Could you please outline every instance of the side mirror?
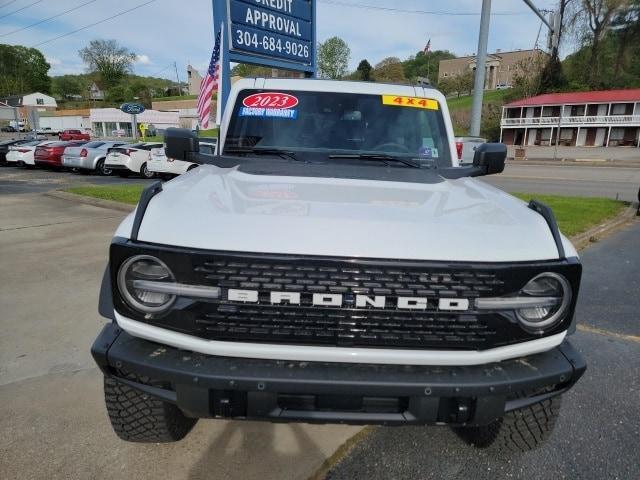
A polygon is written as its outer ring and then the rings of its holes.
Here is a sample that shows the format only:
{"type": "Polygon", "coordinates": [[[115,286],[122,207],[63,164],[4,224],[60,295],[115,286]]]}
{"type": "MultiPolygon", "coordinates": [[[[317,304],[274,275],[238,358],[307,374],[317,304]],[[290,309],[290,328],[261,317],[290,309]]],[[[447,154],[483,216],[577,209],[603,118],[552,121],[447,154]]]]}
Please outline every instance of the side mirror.
{"type": "Polygon", "coordinates": [[[505,144],[499,143],[485,143],[476,147],[473,160],[473,166],[478,168],[478,172],[476,176],[488,175],[500,173],[504,170],[507,153],[507,148],[505,144]]]}
{"type": "Polygon", "coordinates": [[[188,129],[172,128],[167,128],[164,135],[165,145],[165,153],[167,157],[179,160],[188,160],[194,154],[199,152],[199,141],[197,136],[188,129]]]}

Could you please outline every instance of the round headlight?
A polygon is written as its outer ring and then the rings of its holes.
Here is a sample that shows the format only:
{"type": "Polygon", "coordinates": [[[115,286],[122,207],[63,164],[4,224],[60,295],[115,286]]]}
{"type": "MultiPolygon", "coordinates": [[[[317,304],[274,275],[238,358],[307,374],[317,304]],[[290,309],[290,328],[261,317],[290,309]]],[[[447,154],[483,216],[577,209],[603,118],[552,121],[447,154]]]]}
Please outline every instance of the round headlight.
{"type": "Polygon", "coordinates": [[[147,255],[138,255],[130,258],[121,265],[117,278],[118,289],[125,300],[132,308],[141,312],[150,314],[163,312],[169,308],[177,297],[170,293],[163,292],[162,283],[172,283],[176,280],[170,269],[160,259],[147,255]]]}
{"type": "Polygon", "coordinates": [[[561,321],[565,317],[571,301],[571,288],[566,278],[558,274],[550,272],[546,272],[539,275],[530,280],[521,291],[522,295],[531,298],[532,304],[530,307],[524,307],[516,310],[517,317],[521,324],[528,329],[539,331],[545,330],[561,321]]]}

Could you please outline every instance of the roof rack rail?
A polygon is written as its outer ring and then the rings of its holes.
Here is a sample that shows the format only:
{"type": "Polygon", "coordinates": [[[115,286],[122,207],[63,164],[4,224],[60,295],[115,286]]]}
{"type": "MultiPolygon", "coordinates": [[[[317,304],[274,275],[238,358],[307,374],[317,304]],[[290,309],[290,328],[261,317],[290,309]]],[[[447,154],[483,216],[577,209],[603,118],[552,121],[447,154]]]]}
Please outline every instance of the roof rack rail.
{"type": "Polygon", "coordinates": [[[552,234],[555,243],[557,248],[560,260],[566,258],[561,236],[553,211],[549,206],[537,200],[533,199],[529,201],[528,207],[541,215],[546,221],[552,234]]]}
{"type": "Polygon", "coordinates": [[[162,191],[162,182],[158,181],[145,188],[142,193],[137,207],[131,233],[131,240],[137,241],[140,227],[149,203],[153,197],[162,191]]]}

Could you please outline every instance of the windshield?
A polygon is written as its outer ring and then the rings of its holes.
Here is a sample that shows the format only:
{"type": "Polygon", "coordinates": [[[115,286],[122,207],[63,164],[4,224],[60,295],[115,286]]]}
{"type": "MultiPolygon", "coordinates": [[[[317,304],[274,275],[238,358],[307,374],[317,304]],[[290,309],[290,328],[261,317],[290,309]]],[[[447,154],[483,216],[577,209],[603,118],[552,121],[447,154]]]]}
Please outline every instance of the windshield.
{"type": "Polygon", "coordinates": [[[437,101],[423,98],[328,92],[243,90],[239,94],[231,118],[224,148],[224,155],[249,154],[251,150],[274,149],[292,152],[306,160],[328,160],[329,156],[378,154],[410,159],[418,163],[433,164],[444,167],[452,165],[443,118],[437,101]]]}

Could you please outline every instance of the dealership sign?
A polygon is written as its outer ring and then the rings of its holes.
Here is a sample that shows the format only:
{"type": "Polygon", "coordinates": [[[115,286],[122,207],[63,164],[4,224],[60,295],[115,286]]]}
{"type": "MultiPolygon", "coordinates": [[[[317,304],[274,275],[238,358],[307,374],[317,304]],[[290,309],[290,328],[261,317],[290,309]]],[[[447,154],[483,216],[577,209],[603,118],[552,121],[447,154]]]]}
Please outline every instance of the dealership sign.
{"type": "Polygon", "coordinates": [[[120,110],[125,113],[129,114],[134,115],[140,114],[145,111],[145,107],[143,105],[136,103],[125,103],[120,106],[120,110]]]}
{"type": "Polygon", "coordinates": [[[314,0],[229,0],[228,36],[229,40],[230,60],[298,70],[310,73],[315,71],[314,51],[315,39],[315,4],[314,0]]]}

